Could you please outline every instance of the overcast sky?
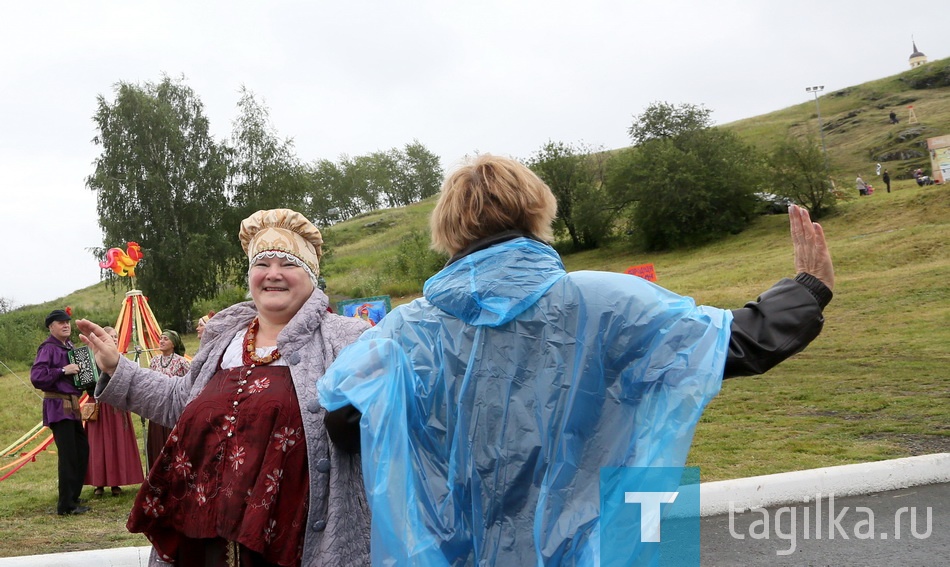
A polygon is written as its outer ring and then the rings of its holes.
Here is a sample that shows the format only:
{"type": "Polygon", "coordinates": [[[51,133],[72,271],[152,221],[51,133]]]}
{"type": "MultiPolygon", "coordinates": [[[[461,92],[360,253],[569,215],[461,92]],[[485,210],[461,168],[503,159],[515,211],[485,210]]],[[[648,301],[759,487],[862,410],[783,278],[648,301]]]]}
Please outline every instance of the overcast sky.
{"type": "Polygon", "coordinates": [[[626,127],[650,102],[693,103],[711,108],[716,123],[726,123],[812,100],[804,87],[824,84],[826,92],[907,71],[912,37],[930,60],[948,57],[946,25],[950,20],[950,3],[932,2],[915,11],[911,5],[879,1],[666,0],[662,2],[575,0],[496,1],[356,0],[347,2],[257,1],[68,1],[5,3],[0,13],[0,176],[3,204],[0,213],[0,296],[20,305],[51,301],[99,281],[99,267],[89,248],[122,246],[126,243],[104,243],[97,222],[95,194],[84,187],[99,151],[91,141],[97,132],[92,119],[98,94],[112,101],[116,82],[159,82],[163,75],[182,76],[202,100],[216,139],[229,137],[242,84],[266,104],[280,137],[291,138],[302,161],[361,155],[419,140],[450,169],[463,155],[486,151],[525,159],[550,140],[615,148],[627,145],[626,127]]]}

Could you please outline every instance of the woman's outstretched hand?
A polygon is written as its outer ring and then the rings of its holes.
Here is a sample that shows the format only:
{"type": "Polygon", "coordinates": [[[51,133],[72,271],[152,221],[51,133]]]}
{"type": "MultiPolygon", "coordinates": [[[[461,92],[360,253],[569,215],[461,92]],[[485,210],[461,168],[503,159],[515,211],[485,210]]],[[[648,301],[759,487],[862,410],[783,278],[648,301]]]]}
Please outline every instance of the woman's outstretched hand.
{"type": "Polygon", "coordinates": [[[114,373],[117,367],[120,355],[114,340],[103,328],[96,324],[85,319],[76,320],[76,325],[80,332],[80,338],[82,342],[91,347],[95,357],[97,366],[105,373],[111,375],[114,373]]]}
{"type": "Polygon", "coordinates": [[[834,269],[822,227],[817,223],[811,221],[810,216],[807,210],[796,205],[789,205],[789,216],[792,242],[793,246],[795,267],[797,273],[807,273],[817,278],[832,291],[834,287],[834,269]]]}

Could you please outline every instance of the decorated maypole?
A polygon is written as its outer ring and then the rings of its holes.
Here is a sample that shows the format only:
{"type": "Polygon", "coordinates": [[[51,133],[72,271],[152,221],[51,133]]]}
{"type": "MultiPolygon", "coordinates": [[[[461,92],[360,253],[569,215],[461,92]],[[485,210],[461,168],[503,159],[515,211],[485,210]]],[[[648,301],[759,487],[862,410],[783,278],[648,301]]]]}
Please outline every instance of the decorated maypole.
{"type": "Polygon", "coordinates": [[[135,242],[128,242],[125,252],[119,248],[112,248],[107,251],[106,260],[100,263],[101,268],[111,270],[119,276],[130,278],[130,289],[127,293],[115,325],[119,340],[118,349],[123,354],[133,353],[136,360],[145,366],[149,364],[152,352],[157,351],[161,330],[148,303],[147,299],[140,290],[135,289],[135,267],[144,256],[139,245],[135,242]]]}
{"type": "MultiPolygon", "coordinates": [[[[144,295],[134,287],[135,267],[143,257],[140,246],[134,242],[128,242],[126,249],[112,248],[107,251],[105,261],[99,263],[100,268],[109,269],[119,276],[130,278],[130,289],[127,293],[115,325],[119,340],[118,349],[124,354],[133,353],[136,360],[148,367],[152,352],[157,351],[161,330],[144,295]]],[[[0,481],[7,479],[28,463],[36,461],[36,456],[50,446],[54,439],[48,428],[40,422],[33,428],[0,452],[0,457],[13,457],[13,461],[0,464],[0,481]]],[[[89,395],[84,393],[80,399],[81,403],[85,402],[89,395]]]]}

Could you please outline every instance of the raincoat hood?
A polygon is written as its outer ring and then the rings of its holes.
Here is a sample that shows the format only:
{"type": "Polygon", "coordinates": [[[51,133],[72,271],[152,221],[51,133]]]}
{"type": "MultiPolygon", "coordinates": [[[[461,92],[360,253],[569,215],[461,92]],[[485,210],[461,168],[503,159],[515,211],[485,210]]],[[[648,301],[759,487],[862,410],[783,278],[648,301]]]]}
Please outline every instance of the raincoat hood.
{"type": "Polygon", "coordinates": [[[454,262],[428,280],[423,288],[424,295],[433,305],[471,325],[495,327],[508,323],[538,301],[543,294],[566,273],[560,258],[551,246],[526,238],[518,238],[477,251],[454,262]]]}

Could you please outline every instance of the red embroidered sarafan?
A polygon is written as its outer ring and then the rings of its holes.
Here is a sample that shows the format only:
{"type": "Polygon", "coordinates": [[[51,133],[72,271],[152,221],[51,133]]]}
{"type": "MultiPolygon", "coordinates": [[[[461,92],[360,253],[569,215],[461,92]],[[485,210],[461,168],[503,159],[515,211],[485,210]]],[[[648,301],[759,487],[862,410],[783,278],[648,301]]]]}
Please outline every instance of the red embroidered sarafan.
{"type": "Polygon", "coordinates": [[[266,561],[282,565],[299,565],[309,497],[309,480],[306,445],[300,411],[289,368],[285,366],[245,366],[219,371],[197,397],[185,409],[136,500],[128,521],[128,531],[144,533],[164,560],[174,560],[182,538],[221,538],[239,543],[263,555],[266,561]]]}

